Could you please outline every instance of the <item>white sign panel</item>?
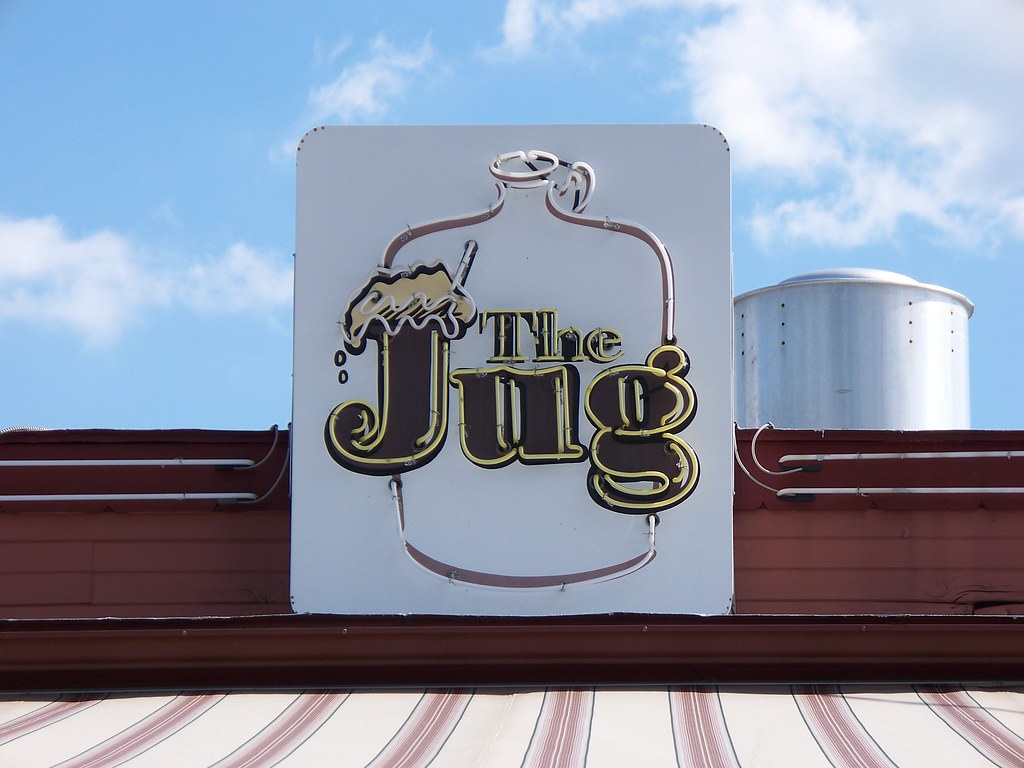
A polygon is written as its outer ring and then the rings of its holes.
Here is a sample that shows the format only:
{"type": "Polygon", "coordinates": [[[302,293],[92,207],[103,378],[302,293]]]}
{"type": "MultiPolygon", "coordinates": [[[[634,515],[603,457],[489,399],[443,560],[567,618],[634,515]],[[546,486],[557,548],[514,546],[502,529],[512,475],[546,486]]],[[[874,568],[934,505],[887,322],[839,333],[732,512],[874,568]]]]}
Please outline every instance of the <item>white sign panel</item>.
{"type": "Polygon", "coordinates": [[[728,147],[720,132],[706,126],[508,126],[504,127],[327,127],[308,132],[298,152],[293,443],[292,600],[295,611],[358,614],[557,615],[612,612],[725,614],[732,596],[732,405],[730,205],[728,147]]]}

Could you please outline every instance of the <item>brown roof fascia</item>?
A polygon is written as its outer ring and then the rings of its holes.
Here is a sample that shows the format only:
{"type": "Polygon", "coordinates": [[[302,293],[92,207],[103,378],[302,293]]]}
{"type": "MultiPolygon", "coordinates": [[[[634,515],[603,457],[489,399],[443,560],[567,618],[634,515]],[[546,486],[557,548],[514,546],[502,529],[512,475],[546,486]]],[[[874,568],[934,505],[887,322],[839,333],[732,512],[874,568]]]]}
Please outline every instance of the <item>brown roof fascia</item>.
{"type": "Polygon", "coordinates": [[[1000,616],[929,617],[821,616],[657,616],[632,614],[546,618],[362,617],[308,615],[173,619],[0,620],[0,690],[51,690],[244,687],[590,685],[725,683],[806,683],[1019,682],[1024,680],[1024,617],[1000,616]]]}

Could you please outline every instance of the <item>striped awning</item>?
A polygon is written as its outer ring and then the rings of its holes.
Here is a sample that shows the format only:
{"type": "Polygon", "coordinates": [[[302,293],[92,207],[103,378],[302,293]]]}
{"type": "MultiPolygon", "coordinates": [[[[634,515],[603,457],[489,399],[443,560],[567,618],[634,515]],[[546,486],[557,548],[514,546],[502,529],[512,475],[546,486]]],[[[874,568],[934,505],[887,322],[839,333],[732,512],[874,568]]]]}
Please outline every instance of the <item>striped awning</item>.
{"type": "Polygon", "coordinates": [[[921,686],[893,687],[833,686],[602,688],[549,689],[254,691],[0,696],[0,767],[208,766],[235,768],[262,766],[363,766],[412,768],[416,766],[591,766],[928,766],[1024,766],[1024,688],[921,686]]]}

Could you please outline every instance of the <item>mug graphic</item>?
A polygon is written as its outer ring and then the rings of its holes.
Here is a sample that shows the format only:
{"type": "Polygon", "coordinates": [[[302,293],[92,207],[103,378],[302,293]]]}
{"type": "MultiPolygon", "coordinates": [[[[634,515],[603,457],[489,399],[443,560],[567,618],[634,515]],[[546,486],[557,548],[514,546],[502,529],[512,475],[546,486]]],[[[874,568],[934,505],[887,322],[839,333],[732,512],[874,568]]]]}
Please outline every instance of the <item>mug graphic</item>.
{"type": "MultiPolygon", "coordinates": [[[[376,398],[344,399],[324,420],[324,444],[329,455],[343,470],[387,479],[403,548],[414,562],[436,576],[469,586],[509,589],[552,589],[622,577],[647,565],[656,557],[655,535],[660,515],[683,502],[697,487],[700,466],[695,451],[679,435],[696,415],[697,398],[686,377],[691,363],[676,338],[673,264],[669,252],[655,234],[637,223],[583,215],[597,188],[595,171],[586,162],[566,163],[549,152],[534,150],[499,154],[489,166],[497,198],[483,212],[406,227],[386,245],[380,263],[344,305],[341,319],[342,347],[336,354],[340,382],[346,383],[344,363],[352,357],[376,355],[376,398]],[[498,572],[485,566],[495,559],[482,555],[474,562],[454,562],[441,540],[431,539],[431,546],[414,544],[411,522],[420,508],[411,496],[417,475],[433,473],[432,489],[459,465],[497,474],[515,472],[514,492],[524,494],[524,512],[544,524],[547,554],[530,562],[531,572],[498,572]],[[591,238],[611,239],[633,258],[645,260],[636,280],[660,279],[660,302],[585,307],[592,315],[620,313],[624,320],[563,327],[558,296],[569,296],[578,308],[583,283],[601,284],[606,295],[621,290],[585,260],[591,238]],[[595,546],[593,557],[606,559],[575,570],[559,567],[560,555],[572,549],[575,534],[559,524],[558,508],[568,503],[591,505],[594,514],[629,520],[621,525],[635,532],[639,515],[646,539],[624,557],[621,541],[595,546]],[[537,263],[547,305],[526,307],[516,303],[514,286],[528,283],[537,263]],[[535,490],[529,472],[545,473],[543,490],[535,490]],[[575,266],[567,274],[558,270],[561,254],[575,266]],[[398,258],[411,252],[429,257],[404,262],[398,258]],[[511,272],[501,273],[503,262],[515,263],[511,272]]],[[[479,548],[502,550],[501,523],[487,520],[486,502],[479,505],[479,548]]],[[[417,531],[428,532],[430,521],[417,521],[417,531]]],[[[613,535],[617,524],[605,522],[613,535]]]]}

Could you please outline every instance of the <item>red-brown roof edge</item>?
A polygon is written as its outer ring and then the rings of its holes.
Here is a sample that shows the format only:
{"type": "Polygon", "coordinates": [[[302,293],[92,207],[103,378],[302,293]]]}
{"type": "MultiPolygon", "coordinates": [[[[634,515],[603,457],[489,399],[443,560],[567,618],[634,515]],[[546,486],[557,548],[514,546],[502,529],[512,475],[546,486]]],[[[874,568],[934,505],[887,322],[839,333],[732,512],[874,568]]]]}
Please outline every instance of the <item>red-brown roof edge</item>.
{"type": "Polygon", "coordinates": [[[625,685],[699,683],[806,683],[1019,682],[1024,680],[1024,617],[866,616],[664,616],[620,614],[552,618],[356,617],[312,615],[281,615],[226,618],[21,620],[0,620],[0,688],[11,690],[46,690],[249,687],[567,685],[625,685]]]}

